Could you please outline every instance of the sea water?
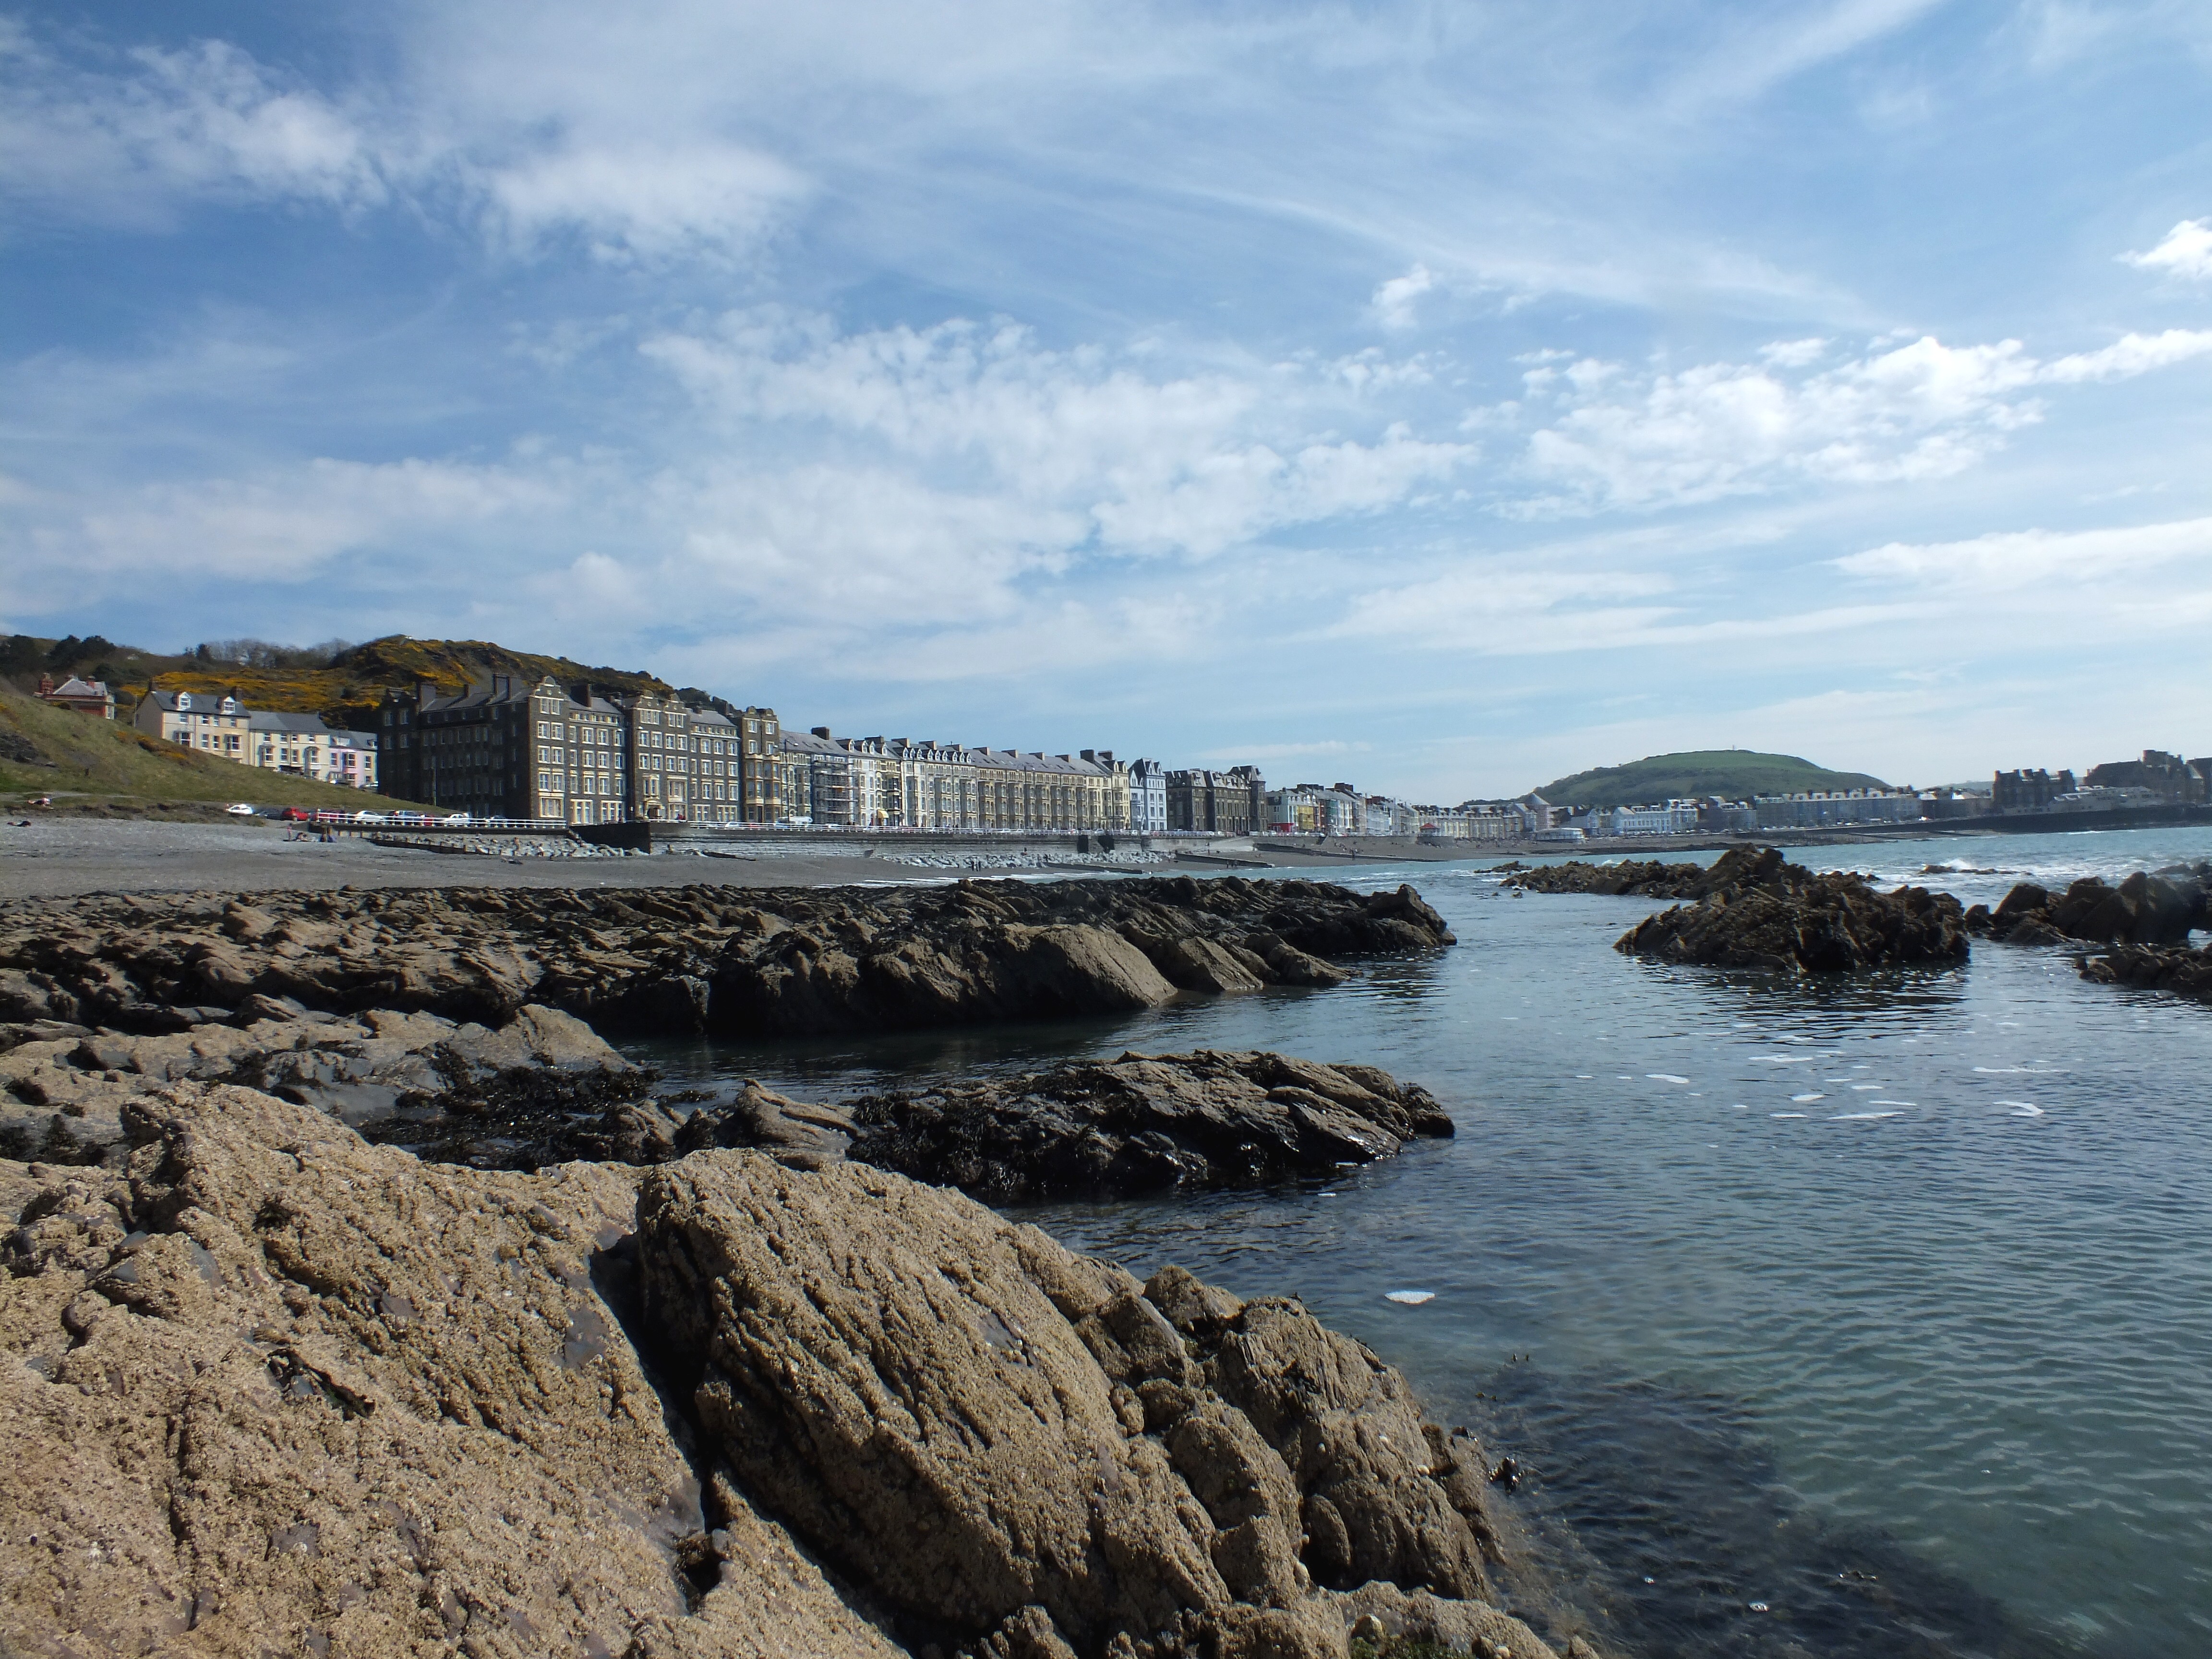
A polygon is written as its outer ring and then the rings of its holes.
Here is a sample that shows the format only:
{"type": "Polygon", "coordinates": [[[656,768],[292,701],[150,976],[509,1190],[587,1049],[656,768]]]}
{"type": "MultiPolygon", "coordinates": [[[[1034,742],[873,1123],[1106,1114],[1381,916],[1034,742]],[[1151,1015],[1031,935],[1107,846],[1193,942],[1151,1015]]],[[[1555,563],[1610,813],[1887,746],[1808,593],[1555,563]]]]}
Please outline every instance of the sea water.
{"type": "MultiPolygon", "coordinates": [[[[957,1072],[1022,1070],[1074,1056],[1231,1047],[1373,1063],[1427,1085],[1453,1113],[1458,1136],[1331,1179],[1267,1190],[1024,1209],[1066,1243],[1144,1273],[1172,1261],[1244,1295],[1289,1292],[1408,1373],[1437,1416],[1470,1425],[1527,1471],[1517,1500],[1540,1561],[1562,1577],[1600,1638],[1646,1655],[2212,1654],[2212,1007],[2081,981],[2065,951],[1977,942],[1967,966],[1808,981],[1643,963],[1610,948],[1654,900],[1512,892],[1480,861],[1313,872],[1363,890],[1413,882],[1458,933],[1455,950],[1361,964],[1344,987],[1190,1002],[1142,1016],[1060,1025],[757,1047],[653,1045],[648,1057],[683,1081],[751,1076],[801,1097],[827,1098],[957,1072]]],[[[2212,855],[2212,831],[2152,831],[1887,843],[1797,851],[1795,859],[1994,902],[2017,879],[2064,882],[2212,855]]]]}

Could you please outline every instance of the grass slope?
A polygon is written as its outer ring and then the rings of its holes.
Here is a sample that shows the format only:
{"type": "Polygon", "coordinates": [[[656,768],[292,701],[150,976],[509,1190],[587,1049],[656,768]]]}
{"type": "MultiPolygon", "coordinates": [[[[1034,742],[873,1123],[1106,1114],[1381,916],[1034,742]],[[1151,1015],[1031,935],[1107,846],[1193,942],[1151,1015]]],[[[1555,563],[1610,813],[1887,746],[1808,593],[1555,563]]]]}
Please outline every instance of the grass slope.
{"type": "MultiPolygon", "coordinates": [[[[317,714],[342,728],[368,729],[385,688],[428,680],[449,693],[499,673],[534,682],[550,672],[565,685],[581,681],[630,692],[672,689],[652,674],[583,665],[564,658],[520,652],[485,641],[419,641],[397,635],[351,647],[326,667],[254,668],[115,645],[54,675],[58,680],[72,672],[107,681],[118,697],[118,716],[127,721],[137,696],[150,682],[156,689],[218,695],[234,690],[252,710],[317,714]]],[[[20,690],[34,690],[37,674],[35,668],[12,675],[20,690]]],[[[25,646],[44,653],[54,641],[33,638],[25,646]]]]}
{"type": "Polygon", "coordinates": [[[1554,805],[1598,806],[1633,805],[1696,796],[1717,795],[1729,799],[1807,791],[1886,787],[1881,780],[1864,774],[1831,771],[1797,757],[1731,750],[1668,754],[1571,775],[1541,787],[1536,792],[1554,805]]]}
{"type": "Polygon", "coordinates": [[[158,690],[217,693],[235,689],[250,708],[319,714],[332,723],[366,727],[386,686],[408,687],[425,679],[452,693],[495,675],[508,675],[530,684],[550,673],[565,685],[581,681],[630,692],[672,690],[652,674],[584,665],[567,659],[515,651],[483,641],[419,641],[397,636],[353,647],[327,668],[255,669],[186,659],[155,678],[158,690]]]}
{"type": "Polygon", "coordinates": [[[0,796],[16,799],[50,793],[58,805],[137,812],[221,805],[234,801],[379,811],[397,804],[382,796],[252,768],[163,742],[119,721],[111,722],[54,708],[15,692],[0,689],[0,796]],[[39,758],[29,763],[9,757],[27,741],[39,758]]]}

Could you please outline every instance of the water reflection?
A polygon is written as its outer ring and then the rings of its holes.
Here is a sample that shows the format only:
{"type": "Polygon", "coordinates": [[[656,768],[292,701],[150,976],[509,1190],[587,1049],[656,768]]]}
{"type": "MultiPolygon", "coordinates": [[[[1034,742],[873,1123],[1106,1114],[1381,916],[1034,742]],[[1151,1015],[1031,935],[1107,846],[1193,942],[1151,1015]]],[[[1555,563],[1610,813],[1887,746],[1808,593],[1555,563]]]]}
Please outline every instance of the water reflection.
{"type": "Polygon", "coordinates": [[[2028,1628],[1998,1601],[1872,1528],[1837,1525],[1808,1505],[1786,1481],[1754,1413],[1731,1396],[1647,1381],[1620,1382],[1585,1375],[1552,1376],[1528,1364],[1507,1364],[1452,1408],[1491,1444],[1512,1447],[1522,1475],[1516,1505],[1537,1565],[1569,1606],[1640,1659],[1697,1659],[1720,1653],[1751,1659],[1954,1659],[1963,1654],[1996,1659],[2077,1659],[2086,1650],[2028,1628]]]}

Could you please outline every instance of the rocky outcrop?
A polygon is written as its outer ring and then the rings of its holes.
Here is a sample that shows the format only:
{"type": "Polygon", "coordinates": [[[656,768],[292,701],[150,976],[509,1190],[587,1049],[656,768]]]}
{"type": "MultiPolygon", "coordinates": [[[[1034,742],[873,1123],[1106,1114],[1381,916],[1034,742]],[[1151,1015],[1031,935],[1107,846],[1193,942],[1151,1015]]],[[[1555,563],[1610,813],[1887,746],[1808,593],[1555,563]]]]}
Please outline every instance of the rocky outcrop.
{"type": "Polygon", "coordinates": [[[580,1159],[653,1165],[707,1147],[745,1147],[814,1162],[852,1157],[997,1201],[1257,1184],[1395,1155],[1408,1139],[1452,1134],[1450,1117],[1425,1091],[1370,1066],[1316,1065],[1272,1054],[1203,1054],[1079,1063],[1031,1075],[874,1097],[842,1107],[792,1101],[748,1080],[728,1099],[696,1089],[655,1093],[656,1073],[633,1066],[573,1015],[530,1004],[497,1030],[431,1014],[372,1010],[351,1019],[283,1007],[246,1025],[209,1024],[162,1036],[137,1036],[56,1024],[0,1027],[0,1156],[74,1165],[95,1165],[120,1155],[126,1109],[176,1080],[252,1085],[337,1117],[378,1144],[399,1145],[434,1161],[524,1170],[580,1159]]]}
{"type": "Polygon", "coordinates": [[[704,1151],[647,1172],[578,1164],[532,1176],[424,1164],[307,1108],[239,1086],[178,1082],[126,1103],[124,1170],[0,1164],[0,1647],[25,1653],[714,1656],[830,1659],[937,1650],[972,1659],[1343,1659],[1350,1626],[1454,1637],[1546,1659],[1557,1650],[1486,1601],[1498,1565],[1482,1449],[1423,1419],[1400,1376],[1290,1301],[1242,1302],[1169,1268],[1144,1284],[960,1198],[859,1164],[800,1170],[752,1152],[704,1151]]]}
{"type": "Polygon", "coordinates": [[[530,1003],[566,1011],[607,1034],[781,1036],[1121,1012],[1157,1006],[1182,993],[1220,994],[1277,985],[1326,986],[1344,977],[1329,958],[1437,949],[1454,938],[1411,886],[1365,896],[1326,883],[1182,878],[1032,884],[965,881],[939,888],[741,890],[708,886],[613,891],[447,890],[228,896],[106,896],[0,906],[0,1020],[51,1020],[153,1034],[246,1017],[262,998],[330,1014],[393,1009],[501,1028],[530,1003]]]}
{"type": "Polygon", "coordinates": [[[854,1123],[849,1157],[997,1203],[1261,1183],[1393,1156],[1410,1139],[1452,1135],[1452,1119],[1426,1091],[1367,1066],[1315,1064],[1268,1053],[1200,1053],[1178,1057],[1125,1054],[1115,1061],[1067,1064],[1043,1073],[878,1095],[847,1103],[854,1123]]]}
{"type": "Polygon", "coordinates": [[[1993,911],[1978,904],[1966,914],[1966,926],[1972,931],[2019,944],[2047,944],[2083,940],[2108,945],[2185,945],[2193,929],[2212,927],[2212,890],[2197,872],[2185,869],[2169,872],[2129,874],[2116,889],[2094,877],[2075,880],[2060,895],[2032,883],[2017,884],[1993,911]]]}
{"type": "Polygon", "coordinates": [[[634,1226],[635,1175],[581,1164],[538,1176],[442,1169],[373,1147],[322,1115],[241,1087],[184,1084],[133,1103],[125,1114],[135,1148],[125,1172],[31,1167],[28,1203],[0,1218],[0,1452],[10,1471],[0,1498],[0,1649],[21,1654],[376,1655],[894,1655],[900,1650],[846,1601],[791,1535],[696,1465],[625,1327],[623,1243],[634,1226]]]}
{"type": "Polygon", "coordinates": [[[2077,959],[2081,976],[2092,981],[2142,989],[2161,990],[2201,1001],[2212,1002],[2212,948],[2122,945],[2099,954],[2084,954],[2077,959]]]}
{"type": "MultiPolygon", "coordinates": [[[[1717,885],[1711,868],[1696,864],[1625,860],[1614,863],[1595,864],[1577,860],[1521,870],[1506,877],[1500,885],[1544,893],[1584,893],[1680,899],[1699,897],[1717,885]]],[[[1738,855],[1734,851],[1723,855],[1723,863],[1738,855]]]]}
{"type": "Polygon", "coordinates": [[[0,1027],[0,1156],[70,1164],[100,1164],[121,1143],[125,1108],[175,1080],[245,1084],[325,1112],[383,1139],[442,1144],[447,1158],[526,1168],[578,1156],[618,1156],[611,1146],[589,1141],[581,1117],[642,1103],[653,1077],[625,1060],[580,1021],[558,1010],[528,1004],[497,1030],[428,1013],[371,1010],[348,1019],[266,1000],[250,1000],[234,1017],[246,1023],[204,1024],[154,1036],[52,1022],[0,1027]],[[566,1133],[556,1154],[548,1139],[566,1133]]]}
{"type": "MultiPolygon", "coordinates": [[[[1243,1303],[1169,1268],[1145,1285],[948,1195],[854,1164],[816,1176],[765,1162],[690,1159],[647,1176],[639,1210],[639,1255],[649,1322],[665,1340],[704,1441],[731,1467],[736,1484],[886,1606],[900,1628],[957,1647],[1020,1632],[1017,1653],[1340,1654],[1355,1610],[1338,1592],[1375,1583],[1395,1608],[1419,1589],[1463,1605],[1487,1594],[1484,1541],[1489,1535],[1480,1449],[1423,1421],[1402,1381],[1364,1347],[1327,1330],[1293,1302],[1243,1303]]],[[[1493,1633],[1517,1652],[1546,1650],[1492,1612],[1493,1633]]]]}
{"type": "Polygon", "coordinates": [[[1615,943],[1621,952],[1672,962],[1791,973],[1844,971],[1897,965],[1955,963],[1966,960],[1969,949],[1962,907],[1953,896],[1909,886],[1882,893],[1852,872],[1815,873],[1784,861],[1777,849],[1731,851],[1709,873],[1720,878],[1698,901],[1648,917],[1615,943]]]}

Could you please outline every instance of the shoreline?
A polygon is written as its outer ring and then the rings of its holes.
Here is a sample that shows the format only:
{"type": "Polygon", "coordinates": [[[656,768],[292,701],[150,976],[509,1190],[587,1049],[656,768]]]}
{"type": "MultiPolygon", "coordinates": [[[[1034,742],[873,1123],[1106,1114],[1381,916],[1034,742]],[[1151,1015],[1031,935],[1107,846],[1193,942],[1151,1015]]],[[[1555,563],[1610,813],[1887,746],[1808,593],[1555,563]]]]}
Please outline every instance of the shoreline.
{"type": "Polygon", "coordinates": [[[198,823],[75,816],[0,824],[0,900],[221,890],[235,892],[405,890],[459,886],[514,889],[624,890],[696,884],[734,888],[930,885],[967,878],[1208,876],[1269,872],[1353,872],[1364,866],[1621,858],[1656,859],[1771,844],[1788,852],[1909,840],[1986,840],[2044,827],[2017,820],[2012,830],[1920,826],[1720,836],[1607,837],[1571,845],[1522,841],[1425,846],[1407,840],[1304,848],[1260,837],[1213,844],[1189,856],[1117,867],[1090,854],[997,864],[918,865],[864,849],[846,853],[806,849],[750,859],[681,852],[586,857],[507,856],[386,844],[354,834],[332,841],[288,840],[281,825],[219,818],[198,823]]]}

